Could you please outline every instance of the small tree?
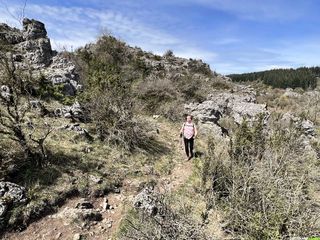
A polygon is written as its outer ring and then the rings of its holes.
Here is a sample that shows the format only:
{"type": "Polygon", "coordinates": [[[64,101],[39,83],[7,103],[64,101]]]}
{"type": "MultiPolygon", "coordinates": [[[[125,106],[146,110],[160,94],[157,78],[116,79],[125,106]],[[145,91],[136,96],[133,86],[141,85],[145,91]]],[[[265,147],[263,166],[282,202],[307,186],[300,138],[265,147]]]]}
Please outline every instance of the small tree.
{"type": "Polygon", "coordinates": [[[14,141],[19,143],[24,153],[26,158],[31,154],[30,149],[27,143],[27,139],[23,126],[25,119],[26,114],[30,107],[27,101],[23,101],[21,97],[25,94],[24,82],[20,75],[17,74],[17,70],[12,57],[12,54],[7,54],[1,51],[0,70],[2,76],[0,79],[1,90],[0,99],[0,133],[8,136],[8,138],[14,141]]]}
{"type": "Polygon", "coordinates": [[[13,54],[11,50],[5,46],[1,44],[0,53],[0,71],[1,75],[0,80],[0,132],[3,136],[7,136],[7,138],[19,144],[24,154],[24,159],[34,160],[38,166],[42,166],[44,160],[48,157],[45,153],[44,143],[48,136],[53,130],[47,123],[45,126],[45,136],[35,137],[35,131],[42,132],[43,128],[38,125],[36,130],[34,125],[28,121],[27,115],[31,112],[30,103],[30,95],[29,86],[33,84],[32,73],[18,69],[13,59],[13,54]],[[40,157],[36,157],[34,150],[35,148],[39,148],[41,153],[40,157]]]}
{"type": "Polygon", "coordinates": [[[174,56],[173,51],[169,49],[169,50],[166,51],[163,56],[166,58],[169,58],[174,56]]]}

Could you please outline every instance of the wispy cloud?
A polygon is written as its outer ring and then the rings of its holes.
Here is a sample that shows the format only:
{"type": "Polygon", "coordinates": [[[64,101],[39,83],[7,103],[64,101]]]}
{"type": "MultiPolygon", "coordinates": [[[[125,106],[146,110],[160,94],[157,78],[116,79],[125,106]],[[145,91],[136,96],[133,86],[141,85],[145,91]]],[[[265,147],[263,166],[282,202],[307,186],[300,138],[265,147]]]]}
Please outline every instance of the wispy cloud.
{"type": "MultiPolygon", "coordinates": [[[[59,50],[63,48],[69,49],[83,46],[87,43],[94,41],[103,29],[107,29],[108,31],[132,45],[141,47],[146,50],[161,54],[168,49],[174,49],[177,56],[189,58],[201,58],[207,60],[212,60],[215,54],[196,47],[190,46],[186,41],[160,30],[141,22],[136,19],[127,16],[119,12],[111,10],[99,10],[91,8],[73,7],[66,7],[43,5],[29,4],[26,11],[28,16],[39,19],[45,23],[54,48],[59,50]]],[[[19,10],[19,5],[12,5],[9,10],[15,15],[19,10]]],[[[7,13],[0,20],[4,21],[11,18],[7,13]]]]}
{"type": "Polygon", "coordinates": [[[171,3],[178,3],[183,5],[190,4],[194,5],[195,4],[221,11],[227,12],[236,16],[243,19],[263,21],[270,20],[290,20],[297,19],[305,15],[309,7],[307,1],[290,1],[290,5],[288,5],[288,1],[282,0],[270,0],[266,1],[248,0],[172,0],[171,3]],[[298,7],[299,11],[296,10],[298,7]]]}
{"type": "MultiPolygon", "coordinates": [[[[320,46],[319,48],[320,33],[315,26],[320,25],[320,19],[318,15],[318,0],[299,1],[285,0],[172,0],[151,1],[145,0],[132,1],[128,0],[72,0],[68,1],[48,0],[28,0],[26,11],[26,16],[37,19],[45,23],[54,49],[60,49],[64,48],[74,49],[89,42],[93,42],[104,29],[133,46],[137,46],[160,55],[169,49],[173,50],[174,54],[181,57],[202,59],[210,64],[213,69],[220,73],[236,73],[262,70],[278,67],[298,67],[302,65],[310,66],[319,64],[320,46]]],[[[16,15],[20,15],[22,0],[4,0],[0,0],[0,20],[16,26],[20,26],[1,4],[3,1],[7,3],[10,12],[16,15]]]]}

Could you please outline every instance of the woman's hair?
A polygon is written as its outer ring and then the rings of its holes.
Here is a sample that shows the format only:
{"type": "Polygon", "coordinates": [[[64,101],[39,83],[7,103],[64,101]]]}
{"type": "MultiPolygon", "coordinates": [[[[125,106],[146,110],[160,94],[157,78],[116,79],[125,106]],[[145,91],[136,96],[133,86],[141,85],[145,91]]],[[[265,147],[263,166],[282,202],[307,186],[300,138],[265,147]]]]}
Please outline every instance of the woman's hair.
{"type": "Polygon", "coordinates": [[[189,116],[191,119],[192,120],[193,120],[193,116],[189,114],[188,115],[187,114],[185,118],[186,120],[189,116]]]}

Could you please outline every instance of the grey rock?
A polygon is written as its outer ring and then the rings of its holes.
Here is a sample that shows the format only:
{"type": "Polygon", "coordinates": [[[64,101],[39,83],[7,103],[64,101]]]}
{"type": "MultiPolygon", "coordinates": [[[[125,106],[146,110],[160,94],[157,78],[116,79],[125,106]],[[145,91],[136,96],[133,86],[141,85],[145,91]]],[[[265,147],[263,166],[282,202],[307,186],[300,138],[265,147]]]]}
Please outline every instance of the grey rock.
{"type": "Polygon", "coordinates": [[[4,85],[3,84],[0,88],[0,94],[1,98],[5,100],[6,101],[10,101],[11,99],[11,95],[10,88],[8,86],[4,85]]]}
{"type": "Polygon", "coordinates": [[[72,114],[69,112],[68,112],[63,115],[65,119],[66,118],[72,118],[72,114]]]}
{"type": "Polygon", "coordinates": [[[55,218],[59,218],[64,220],[66,224],[69,224],[75,221],[76,219],[77,221],[90,222],[100,221],[104,218],[102,218],[102,214],[97,210],[92,208],[86,209],[88,208],[73,208],[67,207],[57,214],[52,217],[55,218]]]}
{"type": "Polygon", "coordinates": [[[110,221],[107,223],[107,228],[112,228],[112,223],[114,222],[110,221]]]}
{"type": "Polygon", "coordinates": [[[27,41],[22,42],[17,45],[17,47],[19,51],[24,53],[23,57],[27,62],[31,63],[33,68],[36,69],[42,69],[43,67],[47,67],[50,63],[51,62],[52,52],[50,40],[47,38],[41,38],[39,39],[38,39],[27,41]]]}
{"type": "Polygon", "coordinates": [[[286,90],[284,94],[282,95],[283,97],[294,98],[298,98],[302,95],[296,92],[294,92],[292,88],[286,88],[286,90]]]}
{"type": "Polygon", "coordinates": [[[65,83],[63,86],[63,94],[67,96],[75,96],[76,94],[76,88],[70,83],[65,83]]]}
{"type": "Polygon", "coordinates": [[[300,126],[303,131],[305,135],[310,136],[316,136],[316,133],[314,123],[309,120],[303,120],[300,125],[300,126]]]}
{"type": "Polygon", "coordinates": [[[81,209],[93,209],[93,204],[90,202],[84,199],[80,200],[76,205],[76,208],[81,209]]]}
{"type": "Polygon", "coordinates": [[[44,24],[36,20],[25,18],[23,21],[23,30],[12,28],[5,24],[0,24],[0,41],[13,45],[14,52],[13,59],[18,69],[27,70],[31,68],[33,69],[33,74],[37,77],[43,74],[47,80],[53,84],[63,84],[64,95],[73,96],[79,91],[82,91],[83,86],[78,84],[79,80],[79,75],[77,74],[75,64],[62,53],[58,53],[52,50],[50,40],[47,36],[47,32],[44,24]]]}
{"type": "Polygon", "coordinates": [[[89,179],[95,184],[100,184],[104,181],[103,180],[101,177],[93,175],[89,175],[89,179]]]}
{"type": "Polygon", "coordinates": [[[60,129],[64,129],[69,131],[73,131],[73,132],[77,133],[77,136],[82,136],[86,138],[87,140],[92,141],[93,139],[93,138],[86,129],[83,128],[79,125],[81,124],[73,124],[69,125],[66,125],[60,128],[60,129]]]}
{"type": "Polygon", "coordinates": [[[3,84],[0,88],[1,92],[10,93],[10,88],[8,86],[4,85],[3,84]]]}
{"type": "Polygon", "coordinates": [[[62,237],[62,233],[60,232],[56,234],[54,238],[55,239],[60,239],[62,237]]]}
{"type": "Polygon", "coordinates": [[[111,205],[110,205],[108,200],[105,196],[102,203],[102,210],[105,211],[112,209],[111,205]]]}
{"type": "Polygon", "coordinates": [[[1,25],[0,23],[0,40],[4,42],[4,43],[11,44],[15,44],[19,43],[23,41],[23,37],[22,34],[19,29],[13,28],[12,28],[6,24],[2,23],[1,25]]]}
{"type": "Polygon", "coordinates": [[[64,128],[70,131],[72,131],[76,132],[80,134],[84,134],[88,133],[88,131],[80,126],[80,124],[76,123],[78,124],[73,124],[64,126],[64,128]]]}
{"type": "Polygon", "coordinates": [[[8,207],[6,202],[2,200],[0,200],[0,218],[4,216],[6,214],[8,207]]]}
{"type": "Polygon", "coordinates": [[[243,88],[241,89],[237,89],[236,92],[217,92],[209,95],[206,101],[199,103],[191,103],[185,105],[185,109],[191,114],[199,120],[201,126],[205,128],[211,128],[214,133],[218,134],[222,133],[222,129],[218,123],[221,118],[227,116],[232,117],[237,124],[241,124],[244,119],[250,122],[257,120],[262,113],[264,116],[264,123],[266,124],[270,114],[265,104],[257,104],[256,101],[255,93],[252,89],[248,88],[243,88]]]}
{"type": "Polygon", "coordinates": [[[57,117],[74,118],[82,119],[84,116],[84,114],[81,105],[77,102],[76,102],[71,106],[65,106],[61,108],[56,108],[54,111],[54,115],[57,117]]]}
{"type": "Polygon", "coordinates": [[[158,198],[158,194],[156,193],[152,187],[146,187],[135,197],[133,201],[133,205],[134,207],[142,210],[146,213],[151,216],[155,216],[159,214],[161,211],[162,206],[161,203],[158,198]]]}
{"type": "Polygon", "coordinates": [[[25,188],[14,183],[1,181],[0,184],[0,217],[4,215],[6,212],[9,206],[14,206],[18,204],[25,204],[27,201],[26,192],[25,188]]]}
{"type": "Polygon", "coordinates": [[[285,128],[291,126],[293,126],[301,130],[305,136],[309,136],[312,137],[316,136],[316,132],[315,127],[313,122],[309,120],[303,120],[299,117],[295,116],[292,114],[288,112],[284,114],[280,120],[280,122],[281,126],[285,128]]]}
{"type": "Polygon", "coordinates": [[[30,103],[31,108],[38,109],[40,109],[42,105],[40,101],[38,100],[31,100],[30,103]]]}
{"type": "Polygon", "coordinates": [[[78,233],[76,233],[75,235],[74,233],[73,240],[81,240],[82,239],[82,235],[78,233]]]}
{"type": "Polygon", "coordinates": [[[14,204],[15,203],[22,203],[26,202],[27,199],[25,193],[25,188],[14,183],[8,182],[2,182],[4,181],[0,182],[0,197],[3,198],[7,198],[12,200],[14,204]]]}
{"type": "Polygon", "coordinates": [[[57,117],[62,117],[63,113],[62,109],[60,108],[58,108],[54,110],[54,115],[57,117]]]}
{"type": "Polygon", "coordinates": [[[46,38],[47,36],[47,32],[45,28],[45,26],[42,22],[32,19],[25,18],[24,20],[23,18],[23,35],[26,40],[32,40],[42,38],[46,38]]]}

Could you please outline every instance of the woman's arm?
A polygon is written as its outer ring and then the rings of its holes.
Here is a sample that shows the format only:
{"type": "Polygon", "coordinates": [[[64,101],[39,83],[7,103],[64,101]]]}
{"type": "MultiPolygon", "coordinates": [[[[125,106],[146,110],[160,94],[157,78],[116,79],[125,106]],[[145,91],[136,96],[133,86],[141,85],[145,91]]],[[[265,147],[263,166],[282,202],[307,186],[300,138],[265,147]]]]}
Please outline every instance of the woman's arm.
{"type": "Polygon", "coordinates": [[[180,131],[180,136],[182,136],[184,129],[184,124],[183,124],[180,131]]]}
{"type": "Polygon", "coordinates": [[[180,133],[183,133],[184,124],[182,124],[182,126],[180,130],[180,133]]]}
{"type": "Polygon", "coordinates": [[[196,137],[198,133],[196,125],[194,125],[194,137],[196,137]]]}

